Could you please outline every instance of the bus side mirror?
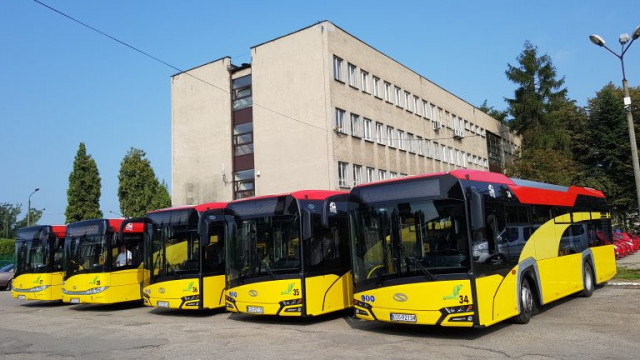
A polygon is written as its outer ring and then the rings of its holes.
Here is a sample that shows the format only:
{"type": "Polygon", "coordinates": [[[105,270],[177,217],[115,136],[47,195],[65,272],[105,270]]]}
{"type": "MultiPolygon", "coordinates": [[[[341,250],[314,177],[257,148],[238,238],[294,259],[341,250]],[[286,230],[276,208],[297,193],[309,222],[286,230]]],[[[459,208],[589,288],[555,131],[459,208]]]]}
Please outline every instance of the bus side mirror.
{"type": "Polygon", "coordinates": [[[482,229],[485,227],[484,206],[484,199],[482,195],[475,190],[471,190],[470,212],[471,228],[472,231],[477,231],[482,229]]]}
{"type": "Polygon", "coordinates": [[[305,209],[304,208],[302,212],[303,230],[303,237],[301,238],[306,239],[311,238],[312,234],[311,227],[312,227],[311,220],[311,214],[309,210],[305,209]]]}

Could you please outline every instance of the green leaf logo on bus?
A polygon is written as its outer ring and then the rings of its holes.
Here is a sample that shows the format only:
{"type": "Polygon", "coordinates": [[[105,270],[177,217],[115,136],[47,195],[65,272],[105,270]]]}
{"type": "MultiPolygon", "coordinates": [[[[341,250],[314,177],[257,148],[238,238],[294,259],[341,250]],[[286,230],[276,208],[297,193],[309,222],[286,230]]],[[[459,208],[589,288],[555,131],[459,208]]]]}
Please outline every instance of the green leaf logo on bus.
{"type": "Polygon", "coordinates": [[[98,277],[100,276],[95,276],[92,281],[89,282],[90,285],[94,285],[98,284],[99,286],[98,277]]]}
{"type": "Polygon", "coordinates": [[[40,282],[41,276],[38,276],[34,281],[33,279],[33,284],[38,284],[40,282]]]}
{"type": "Polygon", "coordinates": [[[194,283],[192,280],[184,290],[183,288],[183,292],[197,292],[197,287],[193,287],[194,283]]]}
{"type": "Polygon", "coordinates": [[[464,285],[455,285],[453,289],[453,293],[450,295],[445,296],[444,295],[443,300],[448,300],[457,299],[460,291],[463,286],[464,285]]]}
{"type": "Polygon", "coordinates": [[[281,292],[281,295],[291,295],[292,293],[293,288],[295,285],[295,283],[292,283],[288,284],[287,290],[281,292]]]}

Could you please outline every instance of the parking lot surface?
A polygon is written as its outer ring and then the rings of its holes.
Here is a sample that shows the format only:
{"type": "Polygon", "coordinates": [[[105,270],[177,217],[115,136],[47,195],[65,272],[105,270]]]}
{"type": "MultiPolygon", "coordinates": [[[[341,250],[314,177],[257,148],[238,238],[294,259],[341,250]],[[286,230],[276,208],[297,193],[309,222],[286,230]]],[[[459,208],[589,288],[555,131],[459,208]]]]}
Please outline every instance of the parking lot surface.
{"type": "Polygon", "coordinates": [[[570,297],[544,307],[527,325],[518,325],[507,322],[485,329],[453,329],[366,322],[358,320],[345,313],[310,320],[234,315],[223,312],[182,312],[147,308],[132,304],[112,306],[68,305],[21,301],[11,298],[9,291],[0,292],[0,359],[57,359],[68,358],[91,359],[203,359],[207,358],[240,359],[467,359],[638,359],[640,352],[640,289],[605,286],[597,290],[591,298],[570,297]]]}

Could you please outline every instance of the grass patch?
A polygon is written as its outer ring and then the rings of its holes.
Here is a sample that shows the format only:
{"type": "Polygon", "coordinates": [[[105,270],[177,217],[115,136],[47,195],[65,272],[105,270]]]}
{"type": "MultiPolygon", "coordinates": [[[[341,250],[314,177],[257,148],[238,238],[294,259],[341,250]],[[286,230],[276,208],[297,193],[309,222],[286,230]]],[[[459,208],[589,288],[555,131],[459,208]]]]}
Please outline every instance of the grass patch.
{"type": "Polygon", "coordinates": [[[619,280],[640,280],[640,269],[629,269],[625,267],[618,267],[617,272],[617,273],[614,278],[614,279],[619,280]]]}

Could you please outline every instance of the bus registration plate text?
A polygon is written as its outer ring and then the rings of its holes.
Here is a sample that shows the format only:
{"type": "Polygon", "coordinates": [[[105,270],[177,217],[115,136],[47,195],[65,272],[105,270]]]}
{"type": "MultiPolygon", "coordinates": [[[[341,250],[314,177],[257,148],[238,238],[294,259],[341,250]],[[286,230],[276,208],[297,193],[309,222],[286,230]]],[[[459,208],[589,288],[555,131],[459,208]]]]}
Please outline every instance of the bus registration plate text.
{"type": "Polygon", "coordinates": [[[167,301],[158,301],[157,304],[158,307],[162,307],[167,308],[169,307],[169,302],[167,301]]]}
{"type": "Polygon", "coordinates": [[[262,314],[264,312],[263,307],[259,306],[247,306],[247,312],[250,313],[262,314]]]}
{"type": "Polygon", "coordinates": [[[78,298],[71,298],[70,301],[71,304],[78,304],[80,303],[80,299],[78,298]]]}
{"type": "Polygon", "coordinates": [[[415,314],[407,314],[395,313],[391,313],[390,316],[390,321],[395,322],[407,322],[414,323],[418,320],[417,319],[415,314]]]}

